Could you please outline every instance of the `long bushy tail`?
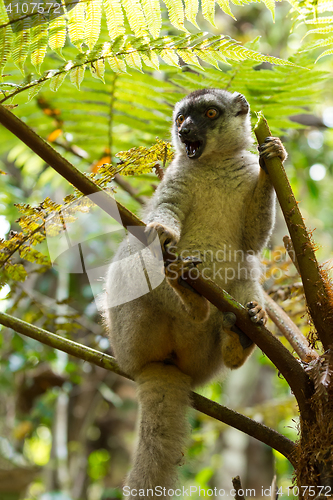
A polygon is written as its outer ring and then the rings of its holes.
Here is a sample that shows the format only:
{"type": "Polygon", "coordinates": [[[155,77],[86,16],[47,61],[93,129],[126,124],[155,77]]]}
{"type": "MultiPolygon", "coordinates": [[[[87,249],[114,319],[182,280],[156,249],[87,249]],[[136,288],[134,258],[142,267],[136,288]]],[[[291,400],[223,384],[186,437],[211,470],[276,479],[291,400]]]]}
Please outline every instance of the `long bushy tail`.
{"type": "Polygon", "coordinates": [[[177,470],[182,459],[187,436],[189,432],[189,426],[186,416],[188,406],[190,399],[190,377],[182,373],[176,366],[159,363],[152,363],[147,366],[136,380],[138,387],[138,395],[140,415],[138,443],[133,462],[133,467],[127,478],[127,495],[131,490],[130,499],[146,498],[151,500],[157,498],[168,498],[168,490],[176,488],[177,480],[177,470]]]}

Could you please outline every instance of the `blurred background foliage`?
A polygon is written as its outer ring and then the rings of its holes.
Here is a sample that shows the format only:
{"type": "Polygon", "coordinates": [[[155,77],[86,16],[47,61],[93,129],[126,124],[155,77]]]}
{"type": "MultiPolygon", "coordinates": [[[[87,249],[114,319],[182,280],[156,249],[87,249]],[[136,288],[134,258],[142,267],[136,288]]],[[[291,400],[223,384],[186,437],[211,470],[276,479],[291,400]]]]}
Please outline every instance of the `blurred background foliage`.
{"type": "MultiPolygon", "coordinates": [[[[236,22],[221,11],[216,14],[216,33],[226,34],[276,57],[289,58],[299,65],[310,68],[255,66],[253,62],[220,63],[221,72],[205,65],[204,71],[194,67],[173,68],[162,64],[159,72],[145,67],[144,74],[134,69],[121,75],[105,69],[105,84],[88,73],[78,91],[67,79],[56,93],[46,86],[27,102],[27,91],[16,95],[14,112],[81,170],[95,174],[103,163],[117,162],[116,153],[137,146],[151,146],[157,138],[170,141],[171,110],[174,102],[193,89],[208,86],[215,86],[243,92],[249,101],[253,112],[263,110],[274,133],[281,136],[289,153],[286,170],[302,212],[318,246],[318,259],[329,268],[332,257],[333,201],[333,121],[332,58],[327,57],[312,65],[323,49],[300,53],[301,41],[306,32],[303,24],[291,31],[294,21],[288,13],[291,5],[284,2],[276,5],[276,23],[272,24],[271,13],[261,5],[233,6],[236,22]]],[[[109,500],[121,497],[121,487],[133,448],[136,408],[134,383],[81,361],[2,327],[0,331],[0,500],[109,500]]],[[[23,282],[7,279],[1,290],[0,309],[27,321],[107,353],[111,353],[95,300],[96,295],[85,273],[66,273],[59,265],[37,264],[15,256],[15,262],[23,264],[29,276],[23,282]]],[[[284,498],[292,497],[292,468],[285,458],[257,441],[202,414],[191,411],[190,416],[193,429],[188,457],[182,468],[183,485],[231,490],[231,477],[240,474],[244,489],[255,488],[257,498],[266,497],[261,488],[269,488],[275,473],[284,498]]],[[[297,411],[294,399],[286,382],[277,376],[276,369],[258,349],[245,366],[201,390],[204,395],[271,426],[292,439],[297,437],[297,411]]],[[[7,175],[0,175],[0,236],[6,238],[20,229],[16,221],[20,215],[15,203],[37,205],[48,196],[59,204],[72,190],[68,183],[5,129],[1,128],[0,167],[7,175]]],[[[280,303],[307,336],[310,330],[299,277],[281,246],[286,229],[279,210],[276,230],[264,257],[266,290],[280,303]]],[[[153,172],[117,178],[112,183],[116,199],[138,214],[160,180],[153,172]]],[[[95,224],[94,250],[102,263],[110,259],[121,234],[100,235],[107,222],[102,218],[95,224]]],[[[5,72],[14,83],[21,78],[18,68],[9,61],[5,72]]],[[[49,53],[42,64],[60,66],[61,55],[49,53]]],[[[68,59],[74,53],[74,48],[68,40],[62,51],[68,59]]],[[[177,32],[163,18],[163,35],[177,32]]],[[[200,13],[197,20],[202,29],[212,29],[200,13]]],[[[35,247],[47,256],[48,252],[45,241],[35,247]]],[[[103,22],[99,41],[106,39],[106,28],[103,22]]],[[[279,336],[277,329],[270,323],[269,328],[279,336]]]]}

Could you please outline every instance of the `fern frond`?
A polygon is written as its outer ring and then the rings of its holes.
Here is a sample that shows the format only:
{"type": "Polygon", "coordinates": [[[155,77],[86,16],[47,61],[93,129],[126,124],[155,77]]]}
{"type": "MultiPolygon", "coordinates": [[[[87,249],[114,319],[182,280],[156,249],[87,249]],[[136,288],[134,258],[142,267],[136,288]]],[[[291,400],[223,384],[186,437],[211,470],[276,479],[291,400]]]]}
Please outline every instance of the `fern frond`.
{"type": "Polygon", "coordinates": [[[185,2],[185,16],[189,22],[190,21],[195,27],[199,28],[196,21],[196,17],[198,13],[199,9],[199,5],[198,0],[184,0],[185,2]]]}
{"type": "Polygon", "coordinates": [[[48,37],[47,26],[43,23],[41,23],[41,18],[42,17],[38,16],[37,25],[31,29],[31,37],[32,41],[31,46],[31,62],[35,67],[38,74],[40,74],[40,68],[43,61],[45,57],[47,51],[48,37]]]}
{"type": "Polygon", "coordinates": [[[179,30],[187,32],[187,31],[184,25],[184,10],[182,2],[182,0],[163,0],[168,10],[168,13],[169,19],[172,25],[179,30]]]}
{"type": "Polygon", "coordinates": [[[93,77],[100,79],[104,84],[105,64],[104,59],[100,59],[89,65],[90,71],[93,77]]]}
{"type": "Polygon", "coordinates": [[[323,17],[308,19],[304,20],[305,24],[328,24],[333,23],[333,18],[332,16],[330,17],[323,17]]]}
{"type": "Polygon", "coordinates": [[[125,10],[128,21],[131,29],[137,37],[146,36],[150,36],[146,27],[146,21],[143,12],[142,7],[139,0],[122,0],[122,4],[125,10]]]}
{"type": "Polygon", "coordinates": [[[333,47],[332,49],[328,49],[318,56],[318,57],[315,62],[316,62],[323,57],[328,55],[332,55],[333,53],[333,47]]]}
{"type": "Polygon", "coordinates": [[[204,18],[208,21],[209,21],[212,26],[216,28],[215,21],[214,22],[215,16],[215,0],[202,0],[202,13],[204,18]]]}
{"type": "MultiPolygon", "coordinates": [[[[1,34],[2,42],[0,45],[0,78],[4,68],[11,52],[12,43],[13,39],[13,34],[12,30],[10,26],[6,26],[1,29],[1,34]]],[[[3,5],[0,1],[0,24],[6,24],[8,21],[8,17],[3,5]]]]}
{"type": "Polygon", "coordinates": [[[101,22],[102,10],[102,0],[88,0],[86,7],[85,32],[85,40],[90,50],[93,48],[98,40],[100,33],[101,22]]]}
{"type": "Polygon", "coordinates": [[[66,41],[66,22],[64,17],[60,16],[52,20],[49,25],[49,38],[48,42],[51,49],[54,50],[62,56],[61,50],[64,46],[66,41]]]}
{"type": "Polygon", "coordinates": [[[232,12],[230,8],[229,0],[217,0],[217,4],[219,5],[223,12],[230,16],[235,20],[237,20],[236,19],[232,12]]]}
{"type": "Polygon", "coordinates": [[[70,81],[76,86],[78,90],[80,90],[80,86],[83,80],[85,71],[85,65],[81,65],[76,67],[70,71],[70,81]]]}
{"type": "Polygon", "coordinates": [[[333,43],[333,36],[322,39],[320,39],[314,42],[306,44],[303,46],[302,51],[303,52],[309,51],[320,47],[324,47],[333,43]]]}
{"type": "Polygon", "coordinates": [[[161,13],[160,4],[159,0],[142,0],[142,5],[146,20],[149,31],[153,37],[153,38],[157,38],[159,36],[162,24],[162,20],[161,13]]]}
{"type": "Polygon", "coordinates": [[[28,100],[30,100],[38,94],[46,82],[47,81],[43,81],[38,84],[34,86],[31,87],[28,92],[28,100]]]}
{"type": "Polygon", "coordinates": [[[120,0],[104,0],[103,6],[106,17],[107,26],[109,34],[111,40],[114,40],[117,36],[122,35],[125,33],[124,21],[124,17],[121,5],[120,0]]]}
{"type": "Polygon", "coordinates": [[[16,27],[17,31],[13,34],[12,55],[13,60],[15,64],[20,70],[24,75],[24,64],[27,57],[29,51],[30,39],[30,29],[28,20],[22,20],[17,23],[16,27]]]}
{"type": "Polygon", "coordinates": [[[68,23],[67,25],[69,37],[71,42],[77,49],[81,51],[81,47],[85,40],[85,2],[79,2],[75,7],[68,11],[67,15],[68,19],[68,23]]]}
{"type": "Polygon", "coordinates": [[[67,75],[67,73],[68,72],[64,71],[55,74],[50,81],[50,90],[54,92],[56,92],[60,87],[65,79],[67,75]]]}
{"type": "Polygon", "coordinates": [[[333,25],[322,28],[319,28],[311,30],[310,30],[304,35],[303,39],[308,36],[312,34],[324,34],[329,33],[333,31],[333,25]]]}
{"type": "Polygon", "coordinates": [[[141,58],[138,51],[137,51],[132,47],[130,43],[128,43],[125,48],[126,52],[124,56],[125,57],[125,61],[128,66],[140,70],[138,71],[142,71],[142,67],[141,58]]]}

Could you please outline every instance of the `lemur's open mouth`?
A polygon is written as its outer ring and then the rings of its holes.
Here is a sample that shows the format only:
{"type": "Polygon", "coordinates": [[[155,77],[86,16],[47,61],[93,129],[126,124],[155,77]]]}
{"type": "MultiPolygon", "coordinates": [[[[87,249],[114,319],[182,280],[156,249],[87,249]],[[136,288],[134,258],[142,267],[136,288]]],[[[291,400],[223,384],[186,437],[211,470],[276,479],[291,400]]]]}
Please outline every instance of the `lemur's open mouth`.
{"type": "Polygon", "coordinates": [[[202,153],[202,148],[203,142],[201,141],[184,141],[187,156],[191,159],[199,158],[202,153]]]}

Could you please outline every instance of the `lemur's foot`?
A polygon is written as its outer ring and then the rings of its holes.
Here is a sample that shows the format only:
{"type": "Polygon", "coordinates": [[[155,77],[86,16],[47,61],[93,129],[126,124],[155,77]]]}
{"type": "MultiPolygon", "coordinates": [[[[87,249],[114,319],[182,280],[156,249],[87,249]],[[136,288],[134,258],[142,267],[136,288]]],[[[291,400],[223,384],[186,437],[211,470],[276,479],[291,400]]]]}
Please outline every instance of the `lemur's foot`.
{"type": "Polygon", "coordinates": [[[145,230],[147,237],[148,244],[150,247],[155,257],[159,257],[156,245],[152,245],[152,244],[156,237],[156,233],[157,233],[162,251],[162,254],[166,252],[168,247],[172,246],[177,244],[179,240],[179,235],[174,231],[170,228],[166,227],[161,224],[157,222],[153,222],[148,224],[145,230]]]}
{"type": "Polygon", "coordinates": [[[266,171],[264,160],[272,158],[277,157],[283,162],[284,162],[288,155],[281,141],[278,137],[269,136],[265,139],[264,143],[258,146],[259,156],[259,162],[261,167],[266,171]]]}
{"type": "Polygon", "coordinates": [[[168,281],[171,286],[175,286],[175,282],[183,286],[191,288],[194,292],[194,289],[183,280],[184,274],[190,271],[196,267],[196,266],[202,262],[201,260],[191,256],[184,258],[177,258],[176,260],[170,261],[165,261],[165,274],[168,281]]]}
{"type": "Polygon", "coordinates": [[[252,321],[261,325],[265,325],[267,321],[268,317],[267,314],[260,304],[259,305],[257,301],[252,301],[248,303],[247,302],[246,307],[247,309],[252,321]]]}

